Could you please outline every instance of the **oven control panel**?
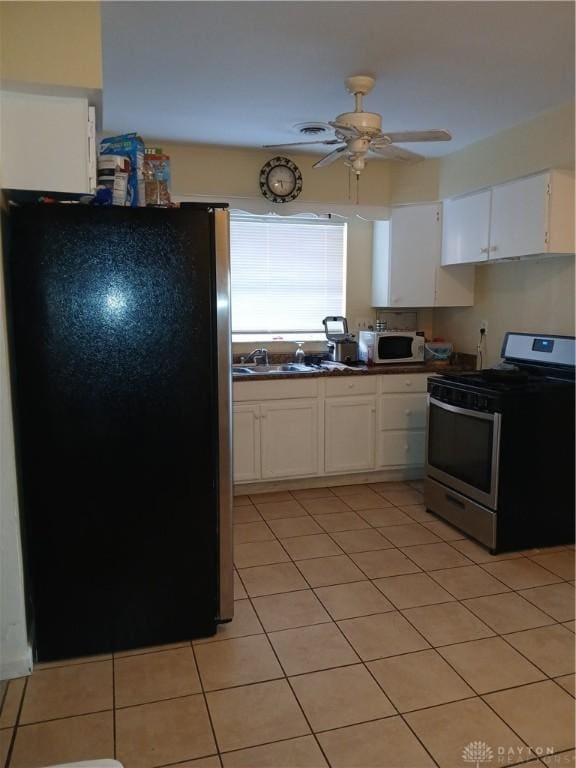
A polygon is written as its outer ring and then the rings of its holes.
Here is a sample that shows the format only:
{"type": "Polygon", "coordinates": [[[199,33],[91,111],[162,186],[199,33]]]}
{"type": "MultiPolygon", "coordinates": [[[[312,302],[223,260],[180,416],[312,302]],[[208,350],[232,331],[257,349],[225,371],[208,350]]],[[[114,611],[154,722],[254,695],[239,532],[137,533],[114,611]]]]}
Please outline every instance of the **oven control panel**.
{"type": "Polygon", "coordinates": [[[499,397],[497,396],[476,391],[468,387],[462,387],[449,383],[436,383],[429,380],[428,387],[428,392],[430,397],[434,399],[459,408],[490,413],[498,412],[500,409],[499,397]]]}

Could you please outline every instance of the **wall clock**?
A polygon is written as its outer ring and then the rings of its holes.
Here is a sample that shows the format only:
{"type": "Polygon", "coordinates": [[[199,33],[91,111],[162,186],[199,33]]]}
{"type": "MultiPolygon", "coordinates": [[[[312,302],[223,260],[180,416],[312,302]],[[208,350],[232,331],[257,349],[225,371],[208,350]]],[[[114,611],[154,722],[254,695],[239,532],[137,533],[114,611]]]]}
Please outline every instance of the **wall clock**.
{"type": "Polygon", "coordinates": [[[302,190],[302,175],[299,169],[294,162],[287,158],[278,156],[271,159],[261,168],[259,180],[260,189],[264,197],[273,202],[278,203],[283,203],[295,200],[299,195],[302,190]]]}

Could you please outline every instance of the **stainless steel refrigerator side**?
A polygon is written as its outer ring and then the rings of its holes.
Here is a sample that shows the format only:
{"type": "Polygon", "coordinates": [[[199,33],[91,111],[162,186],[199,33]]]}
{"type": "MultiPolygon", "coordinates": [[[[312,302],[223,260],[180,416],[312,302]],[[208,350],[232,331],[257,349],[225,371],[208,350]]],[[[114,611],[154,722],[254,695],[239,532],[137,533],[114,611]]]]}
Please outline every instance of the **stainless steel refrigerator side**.
{"type": "Polygon", "coordinates": [[[215,209],[216,286],[218,393],[219,454],[219,605],[217,618],[221,621],[232,620],[234,613],[232,498],[233,494],[232,477],[231,370],[230,287],[229,230],[229,212],[223,209],[215,209]]]}

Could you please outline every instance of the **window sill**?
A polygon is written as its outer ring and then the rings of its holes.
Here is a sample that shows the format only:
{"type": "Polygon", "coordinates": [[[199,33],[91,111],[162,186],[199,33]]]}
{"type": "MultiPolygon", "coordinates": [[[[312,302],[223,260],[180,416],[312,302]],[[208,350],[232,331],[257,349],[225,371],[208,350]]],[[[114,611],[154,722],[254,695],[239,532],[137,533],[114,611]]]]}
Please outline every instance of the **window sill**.
{"type": "Polygon", "coordinates": [[[294,343],[299,342],[318,341],[316,342],[326,341],[326,337],[324,333],[319,332],[315,333],[306,332],[300,333],[271,333],[267,334],[263,333],[247,334],[249,333],[232,333],[232,342],[237,343],[243,343],[266,342],[270,343],[283,342],[289,342],[294,343]]]}

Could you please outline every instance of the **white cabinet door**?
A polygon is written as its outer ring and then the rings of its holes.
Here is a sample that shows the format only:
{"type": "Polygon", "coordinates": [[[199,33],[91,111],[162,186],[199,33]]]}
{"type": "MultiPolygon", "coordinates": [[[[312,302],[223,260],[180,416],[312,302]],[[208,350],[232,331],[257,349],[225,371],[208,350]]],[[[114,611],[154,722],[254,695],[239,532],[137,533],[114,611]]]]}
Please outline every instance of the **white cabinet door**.
{"type": "Polygon", "coordinates": [[[399,206],[392,208],[390,222],[375,222],[373,234],[372,306],[397,308],[406,307],[471,306],[474,302],[474,268],[468,265],[460,266],[454,270],[444,270],[441,266],[441,253],[442,209],[440,204],[431,204],[399,206]]]}
{"type": "Polygon", "coordinates": [[[458,198],[444,201],[443,215],[442,264],[449,265],[471,263],[479,263],[488,260],[488,253],[490,229],[490,208],[491,190],[487,190],[458,198]]]}
{"type": "Polygon", "coordinates": [[[425,462],[425,431],[412,430],[414,431],[384,431],[379,433],[378,440],[378,467],[390,467],[423,466],[425,462]]]}
{"type": "Polygon", "coordinates": [[[233,409],[233,474],[234,482],[240,482],[260,479],[261,475],[260,462],[260,406],[256,404],[234,404],[233,409]]]}
{"type": "Polygon", "coordinates": [[[440,205],[436,204],[401,206],[392,210],[390,225],[390,294],[389,307],[432,307],[435,302],[435,290],[436,270],[440,263],[441,235],[440,205]]]}
{"type": "Polygon", "coordinates": [[[296,477],[319,474],[319,410],[317,400],[299,400],[273,401],[261,405],[262,471],[262,479],[296,477]]]}
{"type": "Polygon", "coordinates": [[[390,303],[390,220],[384,221],[374,221],[373,225],[372,242],[372,306],[377,307],[387,307],[390,303]]]}
{"type": "Polygon", "coordinates": [[[333,398],[325,400],[325,473],[341,473],[373,469],[375,460],[375,432],[376,412],[375,397],[371,396],[362,397],[333,398]]]}
{"type": "Polygon", "coordinates": [[[548,172],[514,181],[494,187],[492,191],[490,247],[489,255],[490,261],[494,260],[545,253],[547,249],[548,211],[548,187],[550,176],[548,172]]]}
{"type": "Polygon", "coordinates": [[[7,188],[76,193],[87,193],[91,191],[89,147],[89,106],[86,98],[53,96],[3,91],[0,97],[0,151],[2,158],[2,185],[7,188]]]}

